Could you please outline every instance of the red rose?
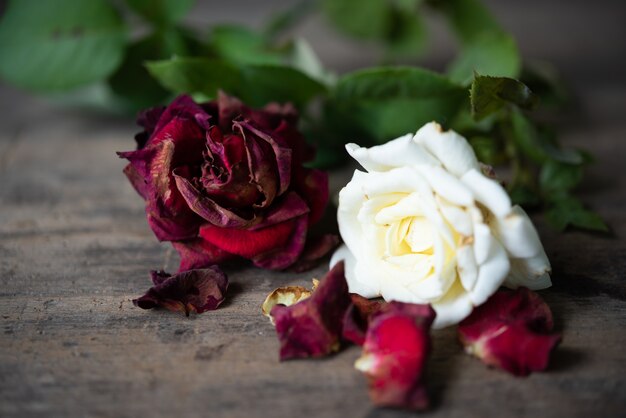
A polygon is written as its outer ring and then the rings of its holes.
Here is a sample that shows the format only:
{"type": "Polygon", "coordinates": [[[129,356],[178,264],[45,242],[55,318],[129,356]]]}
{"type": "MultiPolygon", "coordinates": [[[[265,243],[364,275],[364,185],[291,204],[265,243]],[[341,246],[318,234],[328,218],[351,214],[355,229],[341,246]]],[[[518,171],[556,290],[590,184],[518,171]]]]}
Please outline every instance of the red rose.
{"type": "Polygon", "coordinates": [[[180,96],[165,108],[154,108],[143,112],[137,121],[146,130],[137,135],[138,150],[118,154],[131,162],[124,171],[137,192],[145,199],[147,220],[159,241],[172,241],[181,256],[180,270],[205,267],[238,256],[250,259],[257,266],[273,269],[283,269],[293,265],[303,253],[309,227],[320,219],[328,199],[328,181],[326,173],[302,166],[314,156],[296,127],[297,113],[292,106],[271,104],[262,109],[250,109],[234,98],[220,94],[217,100],[203,104],[195,103],[189,96],[180,96]]]}

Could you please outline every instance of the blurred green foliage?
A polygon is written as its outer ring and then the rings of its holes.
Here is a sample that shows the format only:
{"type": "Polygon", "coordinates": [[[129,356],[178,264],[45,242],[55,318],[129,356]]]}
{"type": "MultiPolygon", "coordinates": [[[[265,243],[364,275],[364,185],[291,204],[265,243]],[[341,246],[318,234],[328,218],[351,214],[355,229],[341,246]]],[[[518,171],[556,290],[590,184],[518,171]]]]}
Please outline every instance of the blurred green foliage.
{"type": "Polygon", "coordinates": [[[579,150],[560,147],[550,129],[535,122],[531,113],[542,98],[542,107],[563,105],[569,96],[551,67],[524,65],[515,41],[479,0],[304,0],[272,18],[262,31],[234,25],[216,25],[201,32],[182,23],[194,4],[194,0],[11,0],[0,22],[0,77],[10,84],[39,93],[66,91],[105,82],[112,97],[111,105],[133,111],[170,100],[174,94],[187,93],[201,100],[214,98],[219,89],[239,97],[252,106],[262,106],[273,101],[294,103],[302,113],[302,129],[319,150],[315,164],[326,168],[345,160],[344,142],[354,141],[364,145],[383,143],[433,120],[466,136],[483,162],[510,167],[513,176],[507,186],[515,202],[546,209],[546,219],[561,230],[569,226],[602,231],[608,228],[597,215],[587,209],[571,194],[582,178],[590,156],[579,150]],[[322,14],[339,33],[379,49],[381,65],[338,76],[324,67],[306,40],[288,38],[289,31],[313,13],[322,14]],[[439,13],[457,39],[460,50],[443,75],[405,63],[420,56],[429,46],[424,18],[439,13]],[[130,30],[139,20],[144,30],[137,35],[130,30]]]}

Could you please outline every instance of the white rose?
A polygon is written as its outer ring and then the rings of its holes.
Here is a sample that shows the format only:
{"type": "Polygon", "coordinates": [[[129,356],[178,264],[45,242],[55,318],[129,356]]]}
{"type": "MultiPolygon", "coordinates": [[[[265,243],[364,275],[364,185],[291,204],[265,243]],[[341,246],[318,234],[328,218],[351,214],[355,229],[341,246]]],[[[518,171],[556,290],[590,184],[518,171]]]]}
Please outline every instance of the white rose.
{"type": "Polygon", "coordinates": [[[355,170],[352,180],[339,193],[338,224],[344,243],[332,257],[331,266],[340,260],[345,260],[347,281],[351,292],[370,298],[381,296],[385,299],[414,303],[430,303],[437,313],[434,327],[439,328],[454,324],[465,318],[475,306],[480,305],[502,285],[513,288],[524,286],[534,290],[550,287],[550,265],[537,233],[526,213],[518,206],[512,206],[509,196],[498,182],[484,175],[471,147],[465,139],[453,131],[443,132],[441,126],[433,122],[424,126],[414,135],[409,134],[379,146],[363,148],[353,144],[346,145],[347,152],[368,171],[355,170]]]}

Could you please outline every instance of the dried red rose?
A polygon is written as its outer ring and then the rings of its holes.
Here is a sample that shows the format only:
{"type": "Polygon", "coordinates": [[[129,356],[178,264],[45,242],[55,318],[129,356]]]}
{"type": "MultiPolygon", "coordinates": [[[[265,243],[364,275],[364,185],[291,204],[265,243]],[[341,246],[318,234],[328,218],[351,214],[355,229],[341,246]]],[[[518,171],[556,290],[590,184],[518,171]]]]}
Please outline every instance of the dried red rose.
{"type": "Polygon", "coordinates": [[[280,343],[280,361],[295,358],[318,357],[332,353],[340,348],[340,338],[342,331],[342,321],[350,302],[347,284],[344,274],[344,265],[342,261],[334,266],[319,283],[311,296],[290,306],[277,305],[270,311],[276,326],[276,330],[280,343]]]}
{"type": "Polygon", "coordinates": [[[488,365],[498,367],[518,376],[525,376],[534,371],[541,371],[547,367],[550,353],[561,340],[561,335],[552,332],[554,327],[552,314],[547,304],[535,293],[526,288],[520,288],[515,291],[499,291],[483,304],[475,309],[470,316],[460,323],[458,329],[459,337],[467,352],[479,358],[488,365]]]}
{"type": "Polygon", "coordinates": [[[328,199],[328,180],[325,172],[304,167],[303,163],[312,159],[313,154],[296,128],[297,114],[291,106],[269,105],[260,110],[250,109],[234,98],[220,94],[217,100],[203,104],[195,103],[189,96],[180,96],[167,107],[150,109],[141,114],[138,121],[146,130],[136,136],[138,150],[118,154],[130,161],[124,170],[132,185],[145,200],[148,222],[159,240],[173,242],[181,257],[180,271],[208,266],[236,257],[248,258],[257,266],[272,269],[284,269],[294,264],[303,253],[309,227],[320,219],[328,199]]]}
{"type": "Polygon", "coordinates": [[[434,310],[428,305],[421,305],[396,302],[391,302],[381,306],[378,311],[372,314],[363,347],[363,355],[355,362],[355,367],[366,374],[369,380],[369,395],[373,403],[378,406],[393,407],[416,410],[421,410],[428,407],[429,402],[423,378],[424,371],[431,345],[429,331],[435,316],[434,310]]]}
{"type": "Polygon", "coordinates": [[[208,268],[187,271],[173,275],[160,271],[151,271],[151,277],[154,285],[141,297],[132,301],[134,305],[144,309],[150,309],[160,306],[172,311],[180,311],[189,316],[190,312],[202,313],[210,310],[214,310],[223,302],[228,285],[227,277],[216,265],[208,268]]]}
{"type": "Polygon", "coordinates": [[[343,323],[342,338],[355,344],[360,345],[364,344],[366,333],[370,319],[375,312],[377,312],[384,306],[385,302],[378,300],[371,300],[363,297],[357,294],[351,294],[351,303],[346,312],[343,319],[343,323]]]}

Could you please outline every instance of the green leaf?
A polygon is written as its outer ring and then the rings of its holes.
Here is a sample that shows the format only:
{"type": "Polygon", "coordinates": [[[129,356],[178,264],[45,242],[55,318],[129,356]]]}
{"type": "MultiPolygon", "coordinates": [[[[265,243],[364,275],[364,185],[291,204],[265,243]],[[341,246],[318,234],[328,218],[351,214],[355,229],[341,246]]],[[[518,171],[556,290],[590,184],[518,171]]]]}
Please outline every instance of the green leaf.
{"type": "Polygon", "coordinates": [[[242,88],[241,97],[249,104],[253,106],[262,106],[272,101],[281,102],[291,102],[298,107],[302,107],[310,100],[314,97],[326,92],[326,87],[319,82],[311,78],[302,72],[286,66],[272,65],[251,65],[241,67],[241,71],[243,78],[245,87],[242,88]]]}
{"type": "Polygon", "coordinates": [[[564,230],[569,226],[576,227],[593,231],[608,232],[609,228],[599,215],[589,210],[585,209],[581,203],[576,199],[570,196],[563,196],[557,200],[553,201],[550,207],[546,213],[546,218],[550,224],[559,230],[564,230]]]}
{"type": "Polygon", "coordinates": [[[166,29],[131,44],[126,53],[125,58],[121,66],[109,79],[109,84],[116,95],[122,98],[129,108],[135,110],[154,105],[167,97],[168,93],[149,73],[144,65],[144,61],[168,58],[173,55],[187,53],[187,48],[184,37],[175,29],[166,29]]]}
{"type": "Polygon", "coordinates": [[[386,36],[389,26],[389,18],[387,0],[324,0],[321,4],[326,15],[329,19],[338,29],[346,34],[356,38],[365,39],[382,39],[386,36]]]}
{"type": "Polygon", "coordinates": [[[541,164],[548,158],[543,145],[540,140],[537,130],[530,120],[520,111],[514,108],[510,114],[510,118],[512,131],[512,138],[514,143],[521,152],[535,162],[541,164]]]}
{"type": "Polygon", "coordinates": [[[196,0],[126,0],[126,3],[137,13],[149,21],[160,26],[178,22],[191,8],[194,4],[196,0]]]}
{"type": "Polygon", "coordinates": [[[150,74],[164,87],[174,93],[202,93],[210,97],[215,97],[218,89],[222,89],[232,94],[237,94],[242,83],[242,77],[237,67],[222,60],[196,57],[188,58],[175,57],[169,60],[153,61],[146,62],[146,66],[150,74]]]}
{"type": "Polygon", "coordinates": [[[459,56],[453,62],[448,69],[448,73],[454,81],[465,84],[470,82],[474,71],[495,76],[510,77],[518,77],[521,69],[521,58],[514,39],[506,33],[489,11],[479,0],[434,0],[430,3],[445,15],[456,34],[462,46],[459,56]]]}
{"type": "Polygon", "coordinates": [[[175,93],[201,93],[208,97],[215,97],[217,90],[221,89],[238,97],[251,106],[258,107],[273,101],[282,102],[291,102],[300,107],[307,103],[311,98],[326,91],[326,87],[303,73],[290,67],[274,65],[247,65],[237,66],[224,60],[201,58],[182,58],[176,57],[170,60],[147,62],[148,72],[154,77],[166,88],[175,93]]]}
{"type": "Polygon", "coordinates": [[[502,28],[493,16],[480,0],[433,0],[430,4],[442,12],[448,19],[450,24],[461,41],[466,44],[473,42],[484,33],[504,32],[502,28]]]}
{"type": "Polygon", "coordinates": [[[303,39],[296,39],[292,45],[291,57],[290,58],[288,64],[294,68],[306,74],[310,77],[326,85],[333,85],[336,81],[336,75],[326,70],[319,59],[315,52],[307,41],[303,39]]]}
{"type": "Polygon", "coordinates": [[[59,91],[86,85],[106,78],[121,64],[126,38],[123,22],[110,4],[103,0],[20,0],[10,2],[0,23],[0,76],[16,86],[37,91],[59,91]]]}
{"type": "Polygon", "coordinates": [[[498,111],[510,103],[525,109],[531,109],[535,107],[538,102],[538,97],[531,92],[529,88],[522,83],[512,78],[500,77],[483,76],[475,74],[473,82],[470,89],[470,97],[472,112],[475,118],[479,120],[490,114],[498,111]]]}
{"type": "Polygon", "coordinates": [[[400,135],[415,131],[424,124],[433,120],[446,125],[459,112],[466,100],[466,89],[451,82],[441,75],[419,68],[403,67],[385,67],[359,71],[343,76],[337,83],[332,99],[343,114],[344,123],[354,124],[354,130],[366,133],[374,142],[384,142],[400,135]]]}
{"type": "Polygon", "coordinates": [[[210,44],[216,54],[220,57],[237,64],[281,64],[284,58],[283,54],[271,49],[268,44],[266,38],[262,35],[252,30],[238,26],[230,25],[215,26],[210,37],[210,44]]]}
{"type": "Polygon", "coordinates": [[[578,165],[566,164],[550,160],[543,165],[539,178],[539,183],[543,193],[549,195],[559,194],[572,189],[579,184],[583,176],[583,165],[578,165]]]}
{"type": "Polygon", "coordinates": [[[354,101],[367,100],[414,99],[459,97],[456,96],[466,94],[464,88],[452,82],[444,76],[424,69],[413,67],[399,67],[380,67],[361,70],[342,76],[337,83],[334,94],[337,99],[354,101]]]}
{"type": "Polygon", "coordinates": [[[422,0],[369,0],[365,1],[359,0],[327,0],[322,3],[325,14],[338,30],[356,39],[379,41],[384,44],[391,55],[417,55],[422,51],[425,45],[426,33],[424,25],[417,14],[417,9],[422,0]]]}
{"type": "Polygon", "coordinates": [[[502,161],[502,157],[501,159],[502,152],[497,141],[494,138],[485,136],[474,136],[469,139],[470,144],[474,150],[478,158],[478,160],[486,164],[494,165],[502,161]]]}
{"type": "Polygon", "coordinates": [[[459,55],[450,65],[447,72],[453,81],[464,84],[468,84],[472,79],[473,72],[501,77],[517,77],[521,69],[521,58],[516,44],[514,40],[510,35],[499,32],[485,32],[463,47],[459,55]]]}

